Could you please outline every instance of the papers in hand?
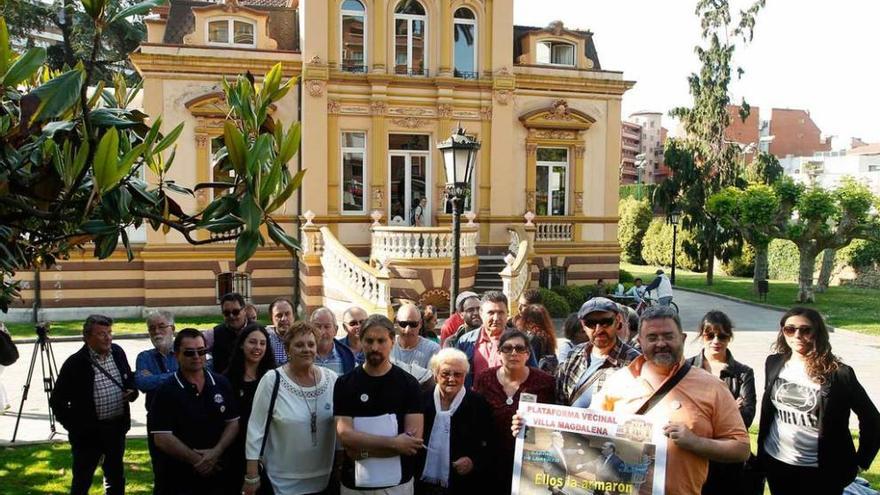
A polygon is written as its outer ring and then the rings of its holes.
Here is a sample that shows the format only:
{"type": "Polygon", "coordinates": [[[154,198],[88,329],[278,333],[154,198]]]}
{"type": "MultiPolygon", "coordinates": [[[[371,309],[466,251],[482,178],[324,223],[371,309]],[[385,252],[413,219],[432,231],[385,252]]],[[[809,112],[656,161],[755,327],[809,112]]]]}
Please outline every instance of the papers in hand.
{"type": "MultiPolygon", "coordinates": [[[[399,484],[402,477],[400,456],[379,458],[369,458],[355,461],[355,483],[357,487],[385,487],[399,484]]],[[[381,416],[367,417],[353,417],[353,426],[356,431],[378,436],[393,437],[398,435],[398,422],[395,414],[386,414],[381,416]]]]}

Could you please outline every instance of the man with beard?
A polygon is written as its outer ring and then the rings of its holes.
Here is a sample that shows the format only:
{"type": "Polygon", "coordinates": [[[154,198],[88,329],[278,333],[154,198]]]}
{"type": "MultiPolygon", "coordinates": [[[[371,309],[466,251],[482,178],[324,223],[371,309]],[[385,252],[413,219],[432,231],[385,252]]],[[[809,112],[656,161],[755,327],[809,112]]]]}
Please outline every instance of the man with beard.
{"type": "Polygon", "coordinates": [[[417,380],[389,360],[395,337],[395,325],[384,315],[372,315],[361,325],[360,338],[366,358],[365,363],[337,380],[334,391],[334,408],[338,438],[346,452],[342,473],[341,494],[380,493],[391,495],[412,494],[415,455],[423,448],[423,418],[419,400],[419,386],[417,380]]]}
{"type": "Polygon", "coordinates": [[[213,332],[213,344],[210,350],[213,361],[213,371],[223,374],[228,366],[239,333],[248,321],[244,310],[246,302],[240,293],[232,292],[223,296],[220,301],[222,314],[224,318],[224,322],[214,327],[213,332]]]}
{"type": "Polygon", "coordinates": [[[459,339],[465,334],[480,327],[482,323],[480,316],[480,300],[476,293],[465,291],[458,296],[456,305],[457,311],[454,316],[450,318],[445,322],[441,331],[441,345],[444,347],[456,347],[459,339]],[[452,321],[456,316],[458,322],[457,326],[451,327],[448,331],[446,323],[452,321]]]}
{"type": "Polygon", "coordinates": [[[290,328],[294,320],[293,305],[291,301],[284,297],[279,297],[271,302],[269,308],[269,313],[273,324],[266,328],[269,338],[269,343],[274,354],[276,367],[288,363],[288,357],[283,340],[284,336],[290,328]]]}
{"type": "MultiPolygon", "coordinates": [[[[146,321],[149,335],[154,348],[140,352],[136,359],[135,384],[138,390],[145,393],[146,399],[145,408],[149,411],[156,392],[165,382],[173,377],[178,368],[178,363],[172,351],[175,327],[173,314],[167,311],[156,311],[149,316],[146,321]]],[[[154,442],[152,436],[148,436],[148,449],[150,453],[154,472],[155,474],[160,465],[157,461],[154,442]]],[[[158,484],[154,484],[153,494],[161,492],[158,484]]],[[[161,475],[156,478],[161,480],[161,475]]]]}
{"type": "Polygon", "coordinates": [[[601,410],[633,414],[639,412],[656,421],[664,423],[663,431],[668,438],[666,473],[666,492],[687,495],[698,495],[707,476],[708,461],[729,462],[744,462],[749,456],[749,437],[734,399],[724,383],[702,369],[690,367],[683,360],[684,335],[678,315],[673,309],[665,306],[655,306],[645,311],[641,317],[638,339],[644,354],[609,377],[604,387],[593,399],[591,408],[601,410]],[[664,394],[657,394],[664,383],[669,390],[664,394]]]}
{"type": "Polygon", "coordinates": [[[557,374],[557,400],[559,404],[584,408],[589,407],[594,394],[602,389],[606,378],[613,372],[633,361],[640,353],[620,339],[618,331],[624,324],[619,306],[615,302],[603,297],[595,297],[584,303],[578,312],[578,317],[589,340],[573,348],[565,362],[560,365],[557,374]]]}
{"type": "Polygon", "coordinates": [[[350,348],[335,339],[338,328],[334,313],[326,307],[319,307],[312,312],[310,322],[318,328],[320,333],[320,339],[317,343],[317,353],[315,359],[315,364],[333,371],[340,376],[351,371],[356,366],[354,354],[350,348]]]}

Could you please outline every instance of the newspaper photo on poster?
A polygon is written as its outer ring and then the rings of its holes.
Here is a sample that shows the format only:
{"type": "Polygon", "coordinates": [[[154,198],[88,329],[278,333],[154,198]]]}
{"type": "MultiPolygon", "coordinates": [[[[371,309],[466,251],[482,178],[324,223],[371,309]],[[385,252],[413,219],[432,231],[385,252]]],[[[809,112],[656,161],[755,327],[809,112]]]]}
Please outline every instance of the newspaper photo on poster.
{"type": "Polygon", "coordinates": [[[662,433],[662,425],[640,416],[536,403],[521,402],[518,413],[523,417],[526,426],[517,438],[512,489],[512,495],[562,494],[571,495],[615,495],[622,494],[663,495],[665,484],[666,438],[662,433]]]}

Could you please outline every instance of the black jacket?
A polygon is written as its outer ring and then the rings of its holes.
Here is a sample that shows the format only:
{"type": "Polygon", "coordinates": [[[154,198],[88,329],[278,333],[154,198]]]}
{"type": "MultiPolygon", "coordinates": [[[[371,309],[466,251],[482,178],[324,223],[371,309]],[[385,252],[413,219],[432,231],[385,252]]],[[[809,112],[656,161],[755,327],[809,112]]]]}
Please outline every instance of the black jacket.
{"type": "MultiPolygon", "coordinates": [[[[754,419],[756,412],[756,394],[754,372],[752,368],[735,360],[728,349],[727,354],[727,361],[728,365],[726,369],[722,370],[720,377],[726,384],[733,395],[735,399],[741,399],[743,400],[740,410],[746,429],[750,427],[754,419]]],[[[702,351],[701,353],[688,359],[686,363],[698,368],[703,368],[704,355],[702,351]]]]}
{"type": "MultiPolygon", "coordinates": [[[[458,493],[461,489],[474,493],[492,493],[491,489],[487,492],[486,475],[490,453],[493,451],[490,444],[493,430],[490,406],[483,397],[474,392],[467,390],[461,404],[452,417],[450,437],[450,463],[465,456],[470,458],[473,463],[473,471],[462,477],[450,465],[450,475],[448,493],[458,493]]],[[[422,394],[422,409],[424,416],[424,442],[427,447],[430,442],[430,437],[436,414],[433,397],[434,387],[422,394]]],[[[417,459],[415,478],[420,480],[425,465],[427,448],[421,449],[417,459]]]]}
{"type": "MultiPolygon", "coordinates": [[[[855,478],[858,465],[867,470],[871,464],[880,447],[880,414],[858,381],[852,368],[841,363],[838,368],[820,388],[817,414],[819,425],[818,452],[818,468],[828,480],[841,490],[855,478]],[[850,410],[855,412],[859,420],[859,450],[855,450],[849,427],[850,410]]],[[[765,364],[766,372],[766,380],[762,403],[758,444],[759,458],[766,458],[766,453],[763,446],[776,412],[771,400],[771,389],[785,363],[785,355],[775,354],[768,357],[765,364]]]]}
{"type": "MultiPolygon", "coordinates": [[[[88,347],[84,345],[81,349],[69,357],[62,366],[49,401],[53,412],[58,420],[70,434],[79,435],[97,428],[97,418],[94,400],[94,383],[95,373],[100,373],[91,364],[88,347]]],[[[122,348],[115,344],[111,344],[111,354],[122,378],[122,383],[126,389],[136,390],[134,377],[122,348]]],[[[125,423],[130,421],[129,402],[125,402],[125,423]]]]}
{"type": "Polygon", "coordinates": [[[241,329],[236,330],[230,327],[226,323],[222,323],[215,326],[213,330],[214,341],[211,351],[213,371],[218,374],[225,374],[232,357],[239,333],[241,329]]]}

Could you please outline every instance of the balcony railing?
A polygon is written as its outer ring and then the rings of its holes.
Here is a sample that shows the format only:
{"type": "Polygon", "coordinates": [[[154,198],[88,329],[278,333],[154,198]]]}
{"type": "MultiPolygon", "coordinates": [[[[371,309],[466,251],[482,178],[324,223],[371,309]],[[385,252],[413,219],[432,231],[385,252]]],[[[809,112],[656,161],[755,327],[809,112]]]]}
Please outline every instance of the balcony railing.
{"type": "MultiPolygon", "coordinates": [[[[452,258],[453,250],[453,236],[450,228],[446,227],[372,227],[371,259],[381,261],[452,258]]],[[[476,249],[478,234],[476,227],[470,227],[463,225],[460,240],[460,253],[463,257],[476,256],[476,249]]]]}
{"type": "Polygon", "coordinates": [[[405,67],[395,67],[395,74],[398,75],[408,76],[423,77],[429,77],[429,70],[425,68],[421,69],[408,69],[405,67]]]}
{"type": "Polygon", "coordinates": [[[572,241],[573,239],[574,223],[546,223],[538,221],[536,223],[537,229],[535,238],[536,242],[557,242],[572,241]]]}
{"type": "Polygon", "coordinates": [[[360,304],[367,303],[373,307],[369,309],[373,311],[379,310],[386,311],[390,306],[390,278],[387,270],[374,268],[356,257],[336,239],[327,227],[322,227],[320,231],[323,247],[321,255],[321,264],[323,269],[325,289],[334,289],[348,295],[349,299],[355,301],[351,296],[356,296],[360,304]]]}
{"type": "Polygon", "coordinates": [[[367,66],[363,64],[363,61],[357,60],[346,60],[341,63],[339,67],[341,71],[345,72],[356,73],[367,73],[368,71],[367,66]]]}
{"type": "Polygon", "coordinates": [[[454,77],[462,79],[471,80],[477,80],[479,77],[479,73],[477,72],[461,71],[456,69],[454,72],[454,77]]]}

